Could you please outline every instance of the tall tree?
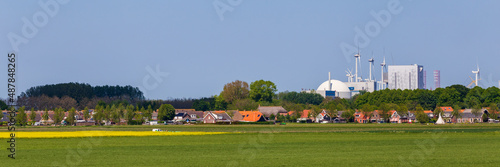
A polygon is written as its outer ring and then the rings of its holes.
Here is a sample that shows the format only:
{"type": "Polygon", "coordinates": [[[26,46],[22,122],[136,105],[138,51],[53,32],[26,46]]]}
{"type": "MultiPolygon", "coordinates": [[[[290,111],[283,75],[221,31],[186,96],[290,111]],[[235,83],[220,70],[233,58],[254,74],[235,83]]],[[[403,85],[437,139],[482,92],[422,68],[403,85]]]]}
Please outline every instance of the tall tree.
{"type": "Polygon", "coordinates": [[[174,118],[175,114],[175,109],[172,105],[168,104],[164,104],[160,106],[158,113],[158,120],[164,121],[168,120],[172,120],[174,118]]]}
{"type": "Polygon", "coordinates": [[[236,80],[236,81],[225,84],[222,93],[221,91],[221,96],[223,97],[226,102],[231,103],[236,100],[244,99],[248,97],[249,95],[249,86],[247,82],[236,80]]]}
{"type": "Polygon", "coordinates": [[[124,118],[125,116],[125,105],[124,107],[123,103],[120,103],[117,108],[118,112],[120,118],[124,118]]]}
{"type": "Polygon", "coordinates": [[[226,107],[230,110],[248,110],[246,111],[252,110],[256,110],[258,108],[258,104],[254,101],[250,99],[239,99],[241,100],[237,100],[233,101],[233,103],[227,106],[229,107],[226,107]]]}
{"type": "Polygon", "coordinates": [[[0,109],[3,110],[7,110],[8,109],[8,105],[2,100],[0,100],[0,109]]]}
{"type": "Polygon", "coordinates": [[[473,114],[476,116],[478,116],[482,114],[481,107],[479,105],[475,105],[477,106],[474,106],[471,112],[473,114]]]}
{"type": "Polygon", "coordinates": [[[64,113],[64,109],[60,108],[55,108],[54,111],[54,123],[57,127],[58,123],[59,125],[60,123],[64,117],[64,114],[61,114],[61,112],[64,113]]]}
{"type": "Polygon", "coordinates": [[[269,81],[260,80],[253,82],[252,82],[250,86],[250,98],[251,98],[257,102],[264,102],[262,101],[272,102],[272,100],[277,90],[276,86],[273,82],[269,81]]]}
{"type": "MultiPolygon", "coordinates": [[[[373,113],[373,108],[372,106],[368,104],[364,104],[361,108],[362,109],[360,109],[364,116],[365,114],[366,118],[372,117],[373,113]]],[[[367,122],[369,121],[368,119],[367,122]]]]}
{"type": "MultiPolygon", "coordinates": [[[[34,109],[35,108],[31,108],[31,113],[29,117],[31,121],[31,123],[33,126],[36,121],[36,113],[34,109]]],[[[0,114],[1,115],[3,116],[3,114],[0,114]]]]}
{"type": "Polygon", "coordinates": [[[69,109],[68,116],[66,120],[68,123],[68,125],[72,125],[71,126],[75,124],[75,119],[76,111],[74,107],[73,106],[70,110],[69,109]]]}
{"type": "Polygon", "coordinates": [[[131,104],[127,106],[126,111],[126,116],[127,122],[130,126],[132,124],[133,120],[133,119],[135,115],[136,114],[134,110],[136,108],[131,104]]]}
{"type": "Polygon", "coordinates": [[[104,119],[107,123],[108,122],[112,121],[112,109],[110,108],[113,108],[109,105],[108,104],[104,110],[104,119]]]}
{"type": "Polygon", "coordinates": [[[148,121],[151,121],[152,120],[152,116],[153,110],[151,105],[148,105],[148,107],[146,111],[145,109],[144,117],[147,118],[148,121]]]}
{"type": "Polygon", "coordinates": [[[98,104],[99,105],[96,105],[94,112],[94,119],[97,125],[102,125],[102,122],[104,118],[104,113],[103,113],[104,111],[103,106],[102,106],[98,104]]]}
{"type": "Polygon", "coordinates": [[[354,114],[354,110],[347,110],[349,111],[344,111],[341,115],[342,118],[346,119],[347,122],[354,122],[354,117],[355,119],[354,114]]]}
{"type": "Polygon", "coordinates": [[[388,104],[384,103],[378,108],[380,108],[379,113],[380,111],[379,115],[384,119],[384,122],[389,122],[390,115],[389,113],[391,110],[391,106],[388,104]]]}
{"type": "Polygon", "coordinates": [[[25,106],[23,106],[18,109],[18,113],[16,117],[16,120],[21,126],[25,126],[27,123],[27,114],[25,112],[25,106]]]}
{"type": "Polygon", "coordinates": [[[119,110],[115,110],[113,111],[112,112],[111,116],[112,122],[114,122],[116,124],[120,123],[120,114],[119,110]]]}
{"type": "Polygon", "coordinates": [[[423,107],[419,105],[417,105],[415,112],[416,110],[416,119],[421,123],[427,123],[429,122],[429,118],[428,116],[424,111],[423,107]]]}
{"type": "Polygon", "coordinates": [[[497,113],[499,110],[498,106],[496,105],[498,104],[491,103],[489,106],[490,110],[488,111],[489,113],[489,118],[494,119],[494,120],[498,119],[498,117],[497,113]]]}
{"type": "Polygon", "coordinates": [[[460,111],[461,110],[460,106],[456,105],[453,105],[453,110],[451,114],[453,117],[453,118],[455,121],[455,123],[457,119],[462,117],[460,111]]]}
{"type": "Polygon", "coordinates": [[[87,121],[90,117],[90,112],[88,108],[89,107],[85,107],[83,112],[83,116],[86,123],[87,121]]]}
{"type": "Polygon", "coordinates": [[[398,106],[398,110],[397,110],[399,115],[406,116],[408,115],[408,110],[407,105],[403,104],[402,104],[398,106]]]}
{"type": "Polygon", "coordinates": [[[46,107],[42,116],[42,119],[46,121],[50,120],[49,119],[49,115],[48,110],[46,107]]]}
{"type": "Polygon", "coordinates": [[[438,106],[434,109],[433,113],[434,117],[439,117],[439,115],[443,113],[443,111],[440,106],[438,106]]]}

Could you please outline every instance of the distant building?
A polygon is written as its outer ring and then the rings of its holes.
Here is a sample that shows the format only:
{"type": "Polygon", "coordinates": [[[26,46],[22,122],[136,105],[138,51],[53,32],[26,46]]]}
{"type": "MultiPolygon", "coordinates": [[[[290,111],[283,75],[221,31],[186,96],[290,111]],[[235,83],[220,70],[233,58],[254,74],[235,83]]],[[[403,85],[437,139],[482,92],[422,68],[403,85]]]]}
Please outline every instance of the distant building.
{"type": "Polygon", "coordinates": [[[388,68],[388,75],[389,89],[412,89],[410,90],[419,89],[424,89],[423,70],[423,66],[414,64],[415,65],[389,65],[388,68]]]}
{"type": "Polygon", "coordinates": [[[424,81],[424,87],[423,85],[424,89],[427,89],[427,80],[426,82],[427,77],[427,73],[424,69],[423,74],[423,81],[424,79],[423,83],[424,81]]]}
{"type": "Polygon", "coordinates": [[[346,98],[347,99],[351,98],[351,91],[349,87],[348,87],[346,83],[336,80],[332,80],[334,79],[323,82],[321,85],[320,85],[316,91],[316,92],[324,97],[342,98],[346,98]]]}
{"type": "Polygon", "coordinates": [[[436,90],[438,88],[440,88],[440,70],[435,70],[434,73],[434,80],[436,90]]]}

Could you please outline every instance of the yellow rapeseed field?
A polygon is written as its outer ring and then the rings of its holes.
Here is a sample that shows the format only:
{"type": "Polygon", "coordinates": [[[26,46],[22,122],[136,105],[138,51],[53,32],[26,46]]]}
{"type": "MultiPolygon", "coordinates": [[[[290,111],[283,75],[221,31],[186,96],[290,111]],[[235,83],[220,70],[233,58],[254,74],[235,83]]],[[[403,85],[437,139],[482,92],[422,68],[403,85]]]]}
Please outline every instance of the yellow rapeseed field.
{"type": "MultiPolygon", "coordinates": [[[[171,136],[192,135],[206,135],[227,134],[231,132],[163,132],[141,131],[76,131],[60,132],[48,131],[46,132],[15,132],[16,138],[68,138],[91,137],[107,137],[130,136],[171,136]]],[[[0,132],[0,138],[10,138],[10,132],[0,132]]]]}

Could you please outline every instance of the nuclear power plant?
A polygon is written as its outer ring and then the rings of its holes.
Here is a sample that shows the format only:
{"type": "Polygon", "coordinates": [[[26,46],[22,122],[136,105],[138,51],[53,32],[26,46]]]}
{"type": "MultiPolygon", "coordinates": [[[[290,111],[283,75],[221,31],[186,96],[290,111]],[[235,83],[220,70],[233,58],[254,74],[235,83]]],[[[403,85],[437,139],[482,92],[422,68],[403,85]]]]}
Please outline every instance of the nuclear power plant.
{"type": "Polygon", "coordinates": [[[315,92],[325,97],[342,98],[349,99],[362,91],[371,92],[378,90],[389,89],[425,89],[425,75],[423,66],[415,64],[411,65],[387,65],[385,59],[380,63],[381,69],[379,80],[375,79],[374,70],[374,64],[375,60],[373,57],[368,59],[369,67],[369,73],[368,78],[363,78],[360,73],[361,61],[361,55],[359,52],[354,55],[355,60],[354,75],[349,68],[346,72],[347,81],[345,82],[331,78],[330,71],[328,74],[328,80],[323,82],[316,90],[309,90],[304,92],[315,92]]]}

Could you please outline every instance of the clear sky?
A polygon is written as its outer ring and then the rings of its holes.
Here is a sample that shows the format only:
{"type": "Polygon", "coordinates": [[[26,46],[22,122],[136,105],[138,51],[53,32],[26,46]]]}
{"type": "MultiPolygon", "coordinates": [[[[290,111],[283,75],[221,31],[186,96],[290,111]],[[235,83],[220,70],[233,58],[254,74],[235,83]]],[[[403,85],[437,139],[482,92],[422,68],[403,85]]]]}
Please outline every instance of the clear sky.
{"type": "Polygon", "coordinates": [[[441,70],[441,86],[470,83],[471,72],[479,64],[483,87],[498,86],[500,53],[500,1],[494,0],[470,1],[461,0],[421,1],[399,0],[382,0],[370,1],[348,0],[339,1],[329,0],[156,0],[149,1],[129,0],[73,0],[68,2],[49,0],[0,0],[0,52],[4,53],[3,61],[4,75],[0,75],[0,97],[7,98],[7,53],[16,51],[18,58],[17,82],[18,94],[33,86],[71,82],[81,82],[93,85],[130,85],[141,88],[149,99],[186,98],[206,97],[220,93],[224,84],[236,80],[251,82],[261,79],[274,81],[279,91],[299,91],[303,88],[315,89],[328,78],[328,72],[332,72],[332,78],[347,82],[345,70],[354,68],[354,55],[342,49],[360,46],[363,78],[368,76],[368,57],[375,57],[375,78],[380,79],[380,63],[385,54],[388,64],[420,64],[427,72],[427,88],[433,87],[432,70],[441,70]],[[48,8],[38,2],[48,2],[48,8]]]}

